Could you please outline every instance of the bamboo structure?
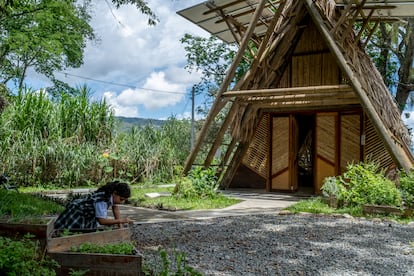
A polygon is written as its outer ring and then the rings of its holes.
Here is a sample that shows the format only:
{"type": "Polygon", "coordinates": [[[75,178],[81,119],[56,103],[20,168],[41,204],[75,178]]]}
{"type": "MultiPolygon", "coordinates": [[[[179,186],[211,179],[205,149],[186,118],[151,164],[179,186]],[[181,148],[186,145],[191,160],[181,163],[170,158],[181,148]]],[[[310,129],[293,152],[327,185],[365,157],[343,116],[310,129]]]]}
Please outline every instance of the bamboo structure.
{"type": "Polygon", "coordinates": [[[410,150],[411,140],[407,129],[402,122],[398,108],[377,70],[363,49],[379,21],[394,21],[406,11],[414,17],[414,4],[406,5],[403,10],[395,0],[391,3],[366,0],[343,1],[331,0],[258,0],[242,1],[219,0],[209,1],[178,13],[226,41],[240,44],[240,49],[224,81],[197,140],[196,146],[185,163],[184,173],[188,172],[208,135],[208,128],[219,112],[226,112],[226,116],[209,149],[203,166],[210,166],[214,156],[222,144],[225,134],[230,133],[231,141],[225,152],[220,164],[223,168],[221,178],[221,187],[226,188],[244,181],[242,174],[251,182],[258,182],[267,190],[297,190],[302,181],[311,181],[315,193],[319,192],[324,177],[341,173],[348,163],[368,159],[377,161],[385,168],[394,164],[405,171],[412,170],[414,158],[410,150]],[[253,57],[248,71],[233,87],[229,87],[234,72],[246,50],[250,51],[253,57]],[[303,152],[307,152],[311,166],[310,178],[302,180],[303,152]],[[356,32],[353,27],[355,21],[362,22],[356,32]],[[367,33],[367,40],[361,41],[362,33],[367,33]]]}

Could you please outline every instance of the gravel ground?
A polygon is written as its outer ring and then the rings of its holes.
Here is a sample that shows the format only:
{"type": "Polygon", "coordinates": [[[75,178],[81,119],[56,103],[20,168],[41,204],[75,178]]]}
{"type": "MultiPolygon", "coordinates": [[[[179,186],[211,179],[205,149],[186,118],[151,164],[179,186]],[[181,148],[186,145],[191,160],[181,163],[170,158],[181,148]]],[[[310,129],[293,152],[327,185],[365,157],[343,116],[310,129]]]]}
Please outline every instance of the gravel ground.
{"type": "MultiPolygon", "coordinates": [[[[414,275],[414,246],[409,244],[414,241],[414,224],[404,225],[389,221],[359,219],[350,217],[338,217],[306,214],[296,215],[261,214],[218,218],[201,220],[185,220],[169,222],[138,224],[133,227],[133,238],[137,243],[137,248],[143,256],[144,263],[149,264],[160,263],[160,258],[156,248],[160,246],[168,252],[185,252],[188,264],[203,275],[225,276],[230,275],[372,275],[414,275]]],[[[168,255],[174,264],[173,255],[168,255]]]]}

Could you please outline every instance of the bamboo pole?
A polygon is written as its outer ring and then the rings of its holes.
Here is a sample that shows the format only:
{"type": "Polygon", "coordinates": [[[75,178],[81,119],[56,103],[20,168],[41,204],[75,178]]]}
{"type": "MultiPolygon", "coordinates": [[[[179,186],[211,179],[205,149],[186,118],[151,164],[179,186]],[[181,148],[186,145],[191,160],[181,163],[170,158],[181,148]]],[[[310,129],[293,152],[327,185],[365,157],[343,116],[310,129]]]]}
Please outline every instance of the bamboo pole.
{"type": "Polygon", "coordinates": [[[344,55],[336,43],[330,35],[329,31],[325,25],[322,17],[312,0],[303,0],[309,13],[315,22],[317,27],[324,38],[328,46],[333,53],[340,67],[350,81],[352,86],[359,97],[365,111],[368,115],[378,133],[383,140],[387,149],[390,153],[395,163],[408,172],[413,168],[413,165],[403,148],[397,146],[391,138],[392,136],[384,125],[375,108],[366,94],[359,79],[362,76],[357,76],[354,71],[350,68],[344,55]]]}
{"type": "Polygon", "coordinates": [[[235,97],[256,96],[279,96],[294,95],[298,93],[315,94],[321,93],[338,92],[346,92],[353,91],[351,86],[347,85],[324,85],[320,86],[316,86],[294,87],[281,88],[263,89],[243,90],[235,91],[230,91],[223,93],[223,97],[235,97]]]}
{"type": "Polygon", "coordinates": [[[222,83],[212,107],[209,112],[205,122],[202,127],[199,133],[195,144],[186,161],[183,171],[184,174],[187,174],[191,167],[196,157],[196,155],[200,149],[204,138],[211,123],[211,122],[219,112],[224,106],[221,95],[227,90],[239,64],[242,58],[243,58],[244,52],[253,33],[256,25],[262,12],[264,7],[267,0],[261,0],[259,4],[256,8],[255,12],[250,22],[249,26],[241,43],[240,48],[237,53],[227,73],[225,78],[222,83]]]}
{"type": "Polygon", "coordinates": [[[237,111],[238,104],[234,103],[233,103],[219,131],[216,136],[215,140],[208,154],[204,163],[205,168],[206,167],[210,166],[211,163],[223,139],[224,135],[228,128],[230,124],[233,120],[237,111]]]}

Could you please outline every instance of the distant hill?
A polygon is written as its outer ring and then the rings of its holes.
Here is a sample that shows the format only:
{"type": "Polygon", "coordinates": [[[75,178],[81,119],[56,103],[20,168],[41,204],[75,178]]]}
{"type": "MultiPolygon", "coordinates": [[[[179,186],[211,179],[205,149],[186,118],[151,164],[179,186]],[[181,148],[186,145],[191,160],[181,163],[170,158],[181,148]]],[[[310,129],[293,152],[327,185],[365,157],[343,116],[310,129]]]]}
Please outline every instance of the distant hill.
{"type": "Polygon", "coordinates": [[[118,116],[115,116],[116,121],[119,122],[118,128],[117,129],[122,132],[123,131],[127,131],[131,129],[133,127],[139,126],[152,125],[157,127],[161,127],[165,122],[165,120],[152,119],[140,118],[134,118],[118,116]]]}

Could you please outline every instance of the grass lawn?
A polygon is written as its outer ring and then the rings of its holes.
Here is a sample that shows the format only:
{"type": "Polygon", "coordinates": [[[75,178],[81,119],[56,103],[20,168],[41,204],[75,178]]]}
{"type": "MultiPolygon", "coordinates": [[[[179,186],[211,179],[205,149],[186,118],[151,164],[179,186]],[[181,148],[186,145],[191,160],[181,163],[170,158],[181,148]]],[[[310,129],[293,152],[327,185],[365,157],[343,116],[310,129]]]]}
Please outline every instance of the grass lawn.
{"type": "Polygon", "coordinates": [[[137,185],[132,187],[132,195],[128,202],[132,205],[141,207],[171,210],[189,210],[212,209],[218,209],[230,206],[240,202],[240,200],[224,196],[225,195],[219,194],[212,198],[208,197],[204,198],[183,198],[172,195],[174,187],[146,187],[137,185]],[[153,198],[145,196],[150,193],[168,194],[168,196],[164,196],[153,198]]]}
{"type": "MultiPolygon", "coordinates": [[[[230,206],[240,202],[240,200],[232,198],[219,194],[213,198],[208,197],[204,198],[187,198],[177,197],[172,194],[174,187],[172,186],[165,186],[161,185],[157,186],[141,184],[130,185],[131,189],[131,196],[127,203],[134,206],[154,209],[175,210],[190,210],[213,209],[218,209],[230,206]],[[145,195],[150,193],[168,194],[170,196],[164,196],[153,198],[151,198],[145,195]]],[[[19,190],[23,193],[37,193],[50,189],[28,187],[30,188],[22,188],[19,190]]],[[[84,188],[92,188],[90,187],[77,187],[77,189],[84,188]]],[[[57,190],[56,188],[52,188],[49,190],[57,190]]]]}

